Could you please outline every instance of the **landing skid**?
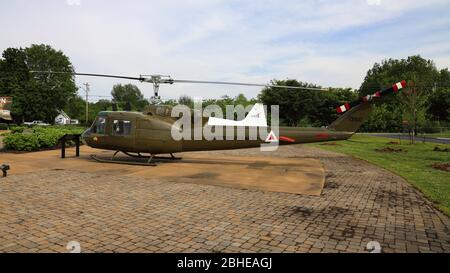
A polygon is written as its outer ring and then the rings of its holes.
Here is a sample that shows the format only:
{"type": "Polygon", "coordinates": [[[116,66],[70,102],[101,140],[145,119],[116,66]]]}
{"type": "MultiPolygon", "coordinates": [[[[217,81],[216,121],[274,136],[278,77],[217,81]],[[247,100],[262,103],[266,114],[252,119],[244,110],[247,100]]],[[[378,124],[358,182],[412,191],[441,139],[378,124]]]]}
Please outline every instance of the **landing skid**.
{"type": "Polygon", "coordinates": [[[183,159],[180,157],[176,157],[171,153],[170,152],[170,157],[154,156],[147,156],[143,155],[140,153],[133,154],[133,153],[126,152],[122,151],[122,153],[126,154],[128,156],[136,158],[147,158],[158,159],[175,160],[179,160],[183,159]]]}
{"type": "Polygon", "coordinates": [[[157,165],[155,161],[164,161],[166,162],[174,160],[181,160],[181,157],[176,157],[171,153],[170,152],[170,157],[164,157],[152,155],[148,156],[145,156],[139,153],[132,153],[121,151],[116,151],[110,159],[105,158],[101,158],[95,155],[91,155],[91,158],[99,162],[106,163],[126,164],[133,165],[153,166],[157,165]],[[130,157],[136,158],[147,159],[147,162],[142,162],[123,160],[117,160],[115,159],[116,155],[120,152],[121,152],[130,157]]]}
{"type": "Polygon", "coordinates": [[[91,158],[98,162],[105,163],[125,164],[129,165],[133,165],[150,166],[156,166],[158,165],[154,162],[145,162],[127,161],[120,160],[108,159],[100,158],[95,155],[90,155],[91,158]]]}

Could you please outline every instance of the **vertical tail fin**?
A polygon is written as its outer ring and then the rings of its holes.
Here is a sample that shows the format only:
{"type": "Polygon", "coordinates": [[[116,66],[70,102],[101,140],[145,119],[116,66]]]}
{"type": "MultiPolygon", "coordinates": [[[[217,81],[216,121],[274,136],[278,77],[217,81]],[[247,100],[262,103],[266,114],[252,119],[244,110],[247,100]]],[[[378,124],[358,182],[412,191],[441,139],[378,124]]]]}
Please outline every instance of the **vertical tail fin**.
{"type": "Polygon", "coordinates": [[[373,109],[372,105],[368,103],[362,103],[352,108],[329,125],[329,129],[337,131],[342,131],[349,132],[353,133],[357,131],[361,126],[368,118],[373,109]]]}

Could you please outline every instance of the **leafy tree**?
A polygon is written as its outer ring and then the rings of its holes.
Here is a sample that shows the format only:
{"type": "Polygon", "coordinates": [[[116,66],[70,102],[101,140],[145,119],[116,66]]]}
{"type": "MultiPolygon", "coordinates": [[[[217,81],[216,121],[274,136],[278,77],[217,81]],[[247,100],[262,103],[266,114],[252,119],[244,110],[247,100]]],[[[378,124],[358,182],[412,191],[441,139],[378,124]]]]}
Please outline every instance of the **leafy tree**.
{"type": "Polygon", "coordinates": [[[178,100],[178,104],[187,106],[191,108],[195,107],[194,106],[194,102],[192,98],[190,96],[186,95],[181,95],[183,96],[180,96],[178,100]]]}
{"type": "Polygon", "coordinates": [[[165,101],[163,101],[164,106],[165,105],[172,106],[177,106],[175,105],[179,104],[177,100],[173,99],[169,99],[165,101]]]}
{"type": "Polygon", "coordinates": [[[68,57],[61,52],[54,49],[50,46],[41,44],[42,45],[33,45],[27,48],[9,48],[4,51],[0,60],[0,89],[3,95],[13,96],[12,115],[16,122],[19,121],[41,119],[51,123],[56,116],[58,109],[62,109],[66,106],[68,99],[76,93],[77,89],[72,75],[68,74],[41,74],[37,73],[30,74],[29,70],[46,71],[63,71],[72,72],[73,68],[68,57]]]}
{"type": "Polygon", "coordinates": [[[449,88],[450,82],[450,72],[448,68],[440,70],[439,81],[440,85],[436,84],[434,90],[429,99],[428,113],[430,117],[438,121],[450,122],[450,86],[449,88]]]}
{"type": "Polygon", "coordinates": [[[450,88],[438,88],[430,97],[429,102],[429,106],[428,111],[431,116],[435,119],[442,121],[450,122],[450,88]]]}
{"type": "Polygon", "coordinates": [[[360,130],[362,131],[375,132],[388,132],[386,131],[395,132],[400,132],[402,129],[402,110],[398,108],[396,109],[392,109],[386,104],[375,104],[373,112],[369,116],[368,121],[363,124],[360,130]]]}
{"type": "Polygon", "coordinates": [[[94,107],[95,108],[99,110],[100,111],[98,112],[103,111],[111,110],[112,106],[111,106],[112,104],[110,100],[104,99],[100,99],[93,105],[94,107]]]}
{"type": "MultiPolygon", "coordinates": [[[[328,125],[337,117],[335,109],[340,104],[356,98],[356,94],[350,89],[331,89],[328,91],[304,90],[300,89],[280,88],[267,87],[262,90],[258,98],[266,105],[279,105],[280,109],[280,123],[292,126],[315,126],[328,125]]],[[[295,80],[285,80],[283,81],[274,81],[275,84],[302,87],[320,87],[315,85],[295,80]]]]}
{"type": "Polygon", "coordinates": [[[134,110],[141,111],[147,104],[148,106],[148,101],[144,97],[142,93],[136,85],[131,84],[127,84],[123,85],[121,84],[117,84],[113,86],[111,93],[113,99],[123,110],[128,102],[131,106],[131,109],[134,110]]]}
{"type": "MultiPolygon", "coordinates": [[[[376,91],[389,86],[403,79],[407,81],[408,87],[401,92],[401,96],[395,96],[384,101],[388,110],[398,114],[402,118],[396,117],[394,119],[398,121],[403,119],[408,121],[412,133],[416,134],[417,128],[424,125],[427,112],[435,112],[434,106],[430,106],[429,101],[435,90],[434,86],[440,86],[445,75],[445,72],[441,75],[432,60],[426,60],[419,55],[415,55],[401,60],[392,59],[384,60],[380,63],[375,63],[372,69],[369,70],[359,90],[361,96],[374,93],[376,91]],[[402,111],[393,111],[399,107],[402,111]]],[[[386,129],[391,130],[399,127],[399,125],[386,129]]],[[[387,116],[381,116],[378,118],[387,119],[387,116]]]]}
{"type": "Polygon", "coordinates": [[[74,96],[68,99],[68,103],[67,104],[63,110],[68,114],[70,118],[74,119],[78,119],[80,122],[80,124],[85,124],[85,109],[86,105],[84,99],[78,95],[74,95],[74,96]]]}

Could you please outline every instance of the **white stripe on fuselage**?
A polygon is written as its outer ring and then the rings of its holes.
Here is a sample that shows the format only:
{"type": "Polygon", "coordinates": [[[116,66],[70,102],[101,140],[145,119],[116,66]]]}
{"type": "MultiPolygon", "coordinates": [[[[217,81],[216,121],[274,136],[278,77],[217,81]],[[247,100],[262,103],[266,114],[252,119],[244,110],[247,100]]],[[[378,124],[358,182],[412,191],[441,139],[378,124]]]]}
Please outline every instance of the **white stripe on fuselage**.
{"type": "Polygon", "coordinates": [[[239,121],[225,119],[213,117],[208,118],[208,125],[211,126],[248,126],[267,127],[267,122],[265,113],[263,105],[259,103],[256,103],[245,118],[243,120],[239,121]]]}

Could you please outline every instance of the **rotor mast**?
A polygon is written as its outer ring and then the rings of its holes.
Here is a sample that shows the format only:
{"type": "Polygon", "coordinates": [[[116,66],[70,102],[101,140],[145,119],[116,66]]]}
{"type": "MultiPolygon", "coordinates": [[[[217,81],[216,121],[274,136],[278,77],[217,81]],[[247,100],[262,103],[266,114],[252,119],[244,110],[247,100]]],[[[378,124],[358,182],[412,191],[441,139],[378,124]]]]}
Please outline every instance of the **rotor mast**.
{"type": "Polygon", "coordinates": [[[150,103],[156,104],[161,102],[161,98],[159,95],[159,88],[161,83],[172,84],[173,84],[173,79],[168,75],[162,75],[156,74],[158,75],[140,75],[140,78],[142,78],[141,82],[143,82],[152,83],[153,87],[154,95],[150,97],[149,102],[150,100],[150,103]]]}

